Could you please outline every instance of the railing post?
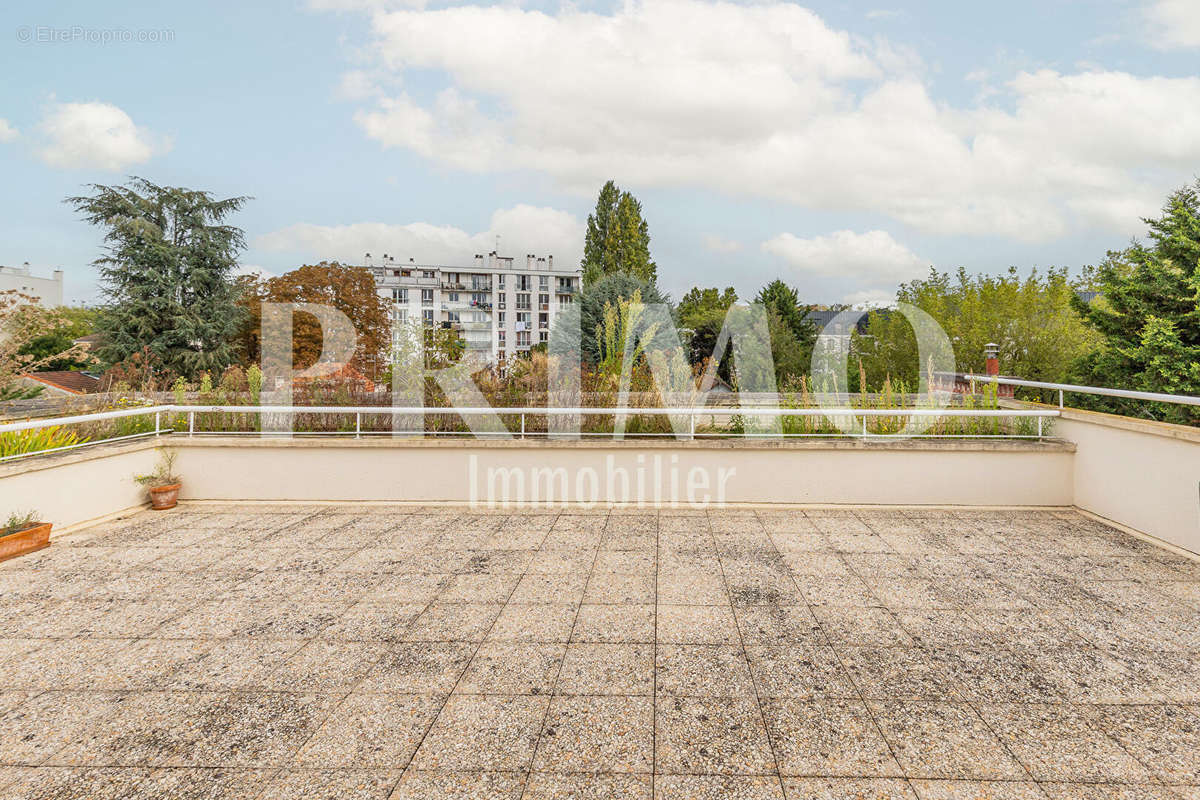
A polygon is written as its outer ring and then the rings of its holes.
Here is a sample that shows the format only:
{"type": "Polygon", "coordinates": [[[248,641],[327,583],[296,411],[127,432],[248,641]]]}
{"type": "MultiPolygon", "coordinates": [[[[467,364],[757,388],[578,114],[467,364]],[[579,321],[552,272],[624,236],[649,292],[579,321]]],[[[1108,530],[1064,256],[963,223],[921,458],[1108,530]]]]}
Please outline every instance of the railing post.
{"type": "Polygon", "coordinates": [[[160,418],[161,412],[155,412],[155,428],[154,432],[156,436],[160,434],[160,418]]]}
{"type": "Polygon", "coordinates": [[[1037,423],[1038,439],[1040,440],[1043,436],[1043,417],[1039,416],[1037,418],[1037,423]]]}
{"type": "Polygon", "coordinates": [[[521,430],[520,434],[522,439],[526,438],[525,437],[526,431],[526,424],[525,413],[521,411],[521,430]]]}
{"type": "Polygon", "coordinates": [[[868,436],[867,425],[867,417],[864,415],[862,419],[862,437],[865,438],[868,436]]]}
{"type": "Polygon", "coordinates": [[[1061,389],[1059,389],[1059,407],[1060,409],[1064,408],[1064,391],[1061,389]]]}
{"type": "Polygon", "coordinates": [[[361,437],[361,412],[356,412],[356,420],[355,433],[356,439],[361,437]]]}
{"type": "Polygon", "coordinates": [[[194,434],[194,425],[195,411],[188,411],[188,434],[190,438],[194,434]]]}
{"type": "Polygon", "coordinates": [[[695,431],[696,415],[693,413],[689,413],[689,417],[690,439],[694,440],[695,436],[695,431]]]}

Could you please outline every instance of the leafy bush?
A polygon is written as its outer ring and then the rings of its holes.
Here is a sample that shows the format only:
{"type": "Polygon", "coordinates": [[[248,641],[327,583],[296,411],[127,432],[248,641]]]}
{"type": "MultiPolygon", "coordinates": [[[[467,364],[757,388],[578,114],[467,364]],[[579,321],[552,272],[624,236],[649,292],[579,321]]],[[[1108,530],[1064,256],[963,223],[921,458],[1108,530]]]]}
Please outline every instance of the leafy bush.
{"type": "Polygon", "coordinates": [[[17,431],[0,434],[0,458],[38,452],[72,446],[84,441],[74,432],[59,426],[45,428],[17,431]]]}

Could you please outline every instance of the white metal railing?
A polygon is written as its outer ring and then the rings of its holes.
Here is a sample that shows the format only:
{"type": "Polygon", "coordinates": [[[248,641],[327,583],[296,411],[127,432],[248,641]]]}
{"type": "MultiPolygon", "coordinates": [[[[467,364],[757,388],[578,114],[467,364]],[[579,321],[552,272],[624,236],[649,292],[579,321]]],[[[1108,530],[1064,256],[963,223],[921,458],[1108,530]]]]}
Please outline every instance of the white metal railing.
{"type": "MultiPolygon", "coordinates": [[[[296,431],[297,435],[418,435],[543,436],[554,432],[530,431],[527,425],[527,417],[576,416],[610,416],[617,418],[644,416],[688,418],[687,438],[766,437],[789,437],[914,438],[908,434],[871,433],[868,429],[868,418],[929,418],[1036,419],[1036,434],[997,433],[987,434],[921,434],[920,438],[1044,438],[1044,419],[1060,416],[1056,409],[873,408],[689,407],[648,408],[590,407],[473,407],[459,408],[371,406],[272,406],[172,405],[147,406],[87,414],[31,420],[0,424],[0,434],[139,416],[154,415],[153,430],[2,457],[0,462],[27,456],[130,439],[176,432],[173,423],[163,427],[163,415],[186,415],[186,435],[270,435],[289,431],[196,431],[196,414],[274,414],[278,415],[315,414],[354,415],[354,431],[296,431]],[[429,415],[470,417],[488,415],[519,416],[521,430],[467,432],[459,431],[375,431],[363,429],[363,417],[374,415],[404,416],[429,415]],[[839,433],[758,433],[742,431],[696,432],[697,421],[714,417],[773,418],[796,417],[823,417],[833,420],[861,418],[861,428],[839,433]]],[[[615,436],[614,432],[581,432],[580,436],[615,436]]],[[[675,436],[675,433],[637,433],[632,436],[675,436]]]]}
{"type": "Polygon", "coordinates": [[[1006,385],[1053,390],[1058,392],[1060,409],[1064,407],[1064,393],[1070,392],[1105,396],[1154,402],[1200,406],[1200,397],[1098,387],[1059,383],[1033,381],[987,375],[965,374],[962,379],[984,382],[991,382],[1006,385]]]}

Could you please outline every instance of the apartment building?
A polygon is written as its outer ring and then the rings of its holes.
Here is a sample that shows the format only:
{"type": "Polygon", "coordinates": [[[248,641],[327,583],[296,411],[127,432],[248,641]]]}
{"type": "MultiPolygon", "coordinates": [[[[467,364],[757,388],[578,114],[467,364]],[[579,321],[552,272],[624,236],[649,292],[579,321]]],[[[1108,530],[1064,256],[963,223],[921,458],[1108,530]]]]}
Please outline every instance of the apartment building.
{"type": "Polygon", "coordinates": [[[377,259],[367,253],[365,267],[373,273],[379,294],[391,304],[393,324],[403,324],[417,319],[427,326],[440,326],[460,331],[469,350],[484,354],[489,362],[501,366],[515,355],[528,352],[532,346],[548,340],[550,329],[558,314],[574,300],[581,287],[582,273],[580,267],[556,268],[552,256],[526,255],[523,261],[493,253],[477,254],[470,266],[456,266],[415,264],[413,258],[404,263],[387,254],[377,259]]]}
{"type": "Polygon", "coordinates": [[[0,291],[16,291],[28,296],[36,298],[35,302],[43,306],[50,307],[63,305],[63,270],[55,269],[50,278],[34,276],[27,261],[21,267],[0,266],[0,291]]]}

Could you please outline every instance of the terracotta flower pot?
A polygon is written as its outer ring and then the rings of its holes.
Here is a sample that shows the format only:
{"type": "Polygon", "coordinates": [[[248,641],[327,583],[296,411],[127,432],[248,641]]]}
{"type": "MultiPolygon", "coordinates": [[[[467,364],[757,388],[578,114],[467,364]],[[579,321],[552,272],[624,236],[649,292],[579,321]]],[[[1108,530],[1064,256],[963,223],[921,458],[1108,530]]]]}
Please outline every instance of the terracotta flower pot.
{"type": "Polygon", "coordinates": [[[0,536],[0,561],[42,549],[49,546],[49,537],[52,525],[51,523],[34,523],[22,530],[0,536]]]}
{"type": "Polygon", "coordinates": [[[148,488],[151,499],[153,510],[164,510],[172,508],[177,505],[179,491],[181,487],[181,483],[148,488]]]}

